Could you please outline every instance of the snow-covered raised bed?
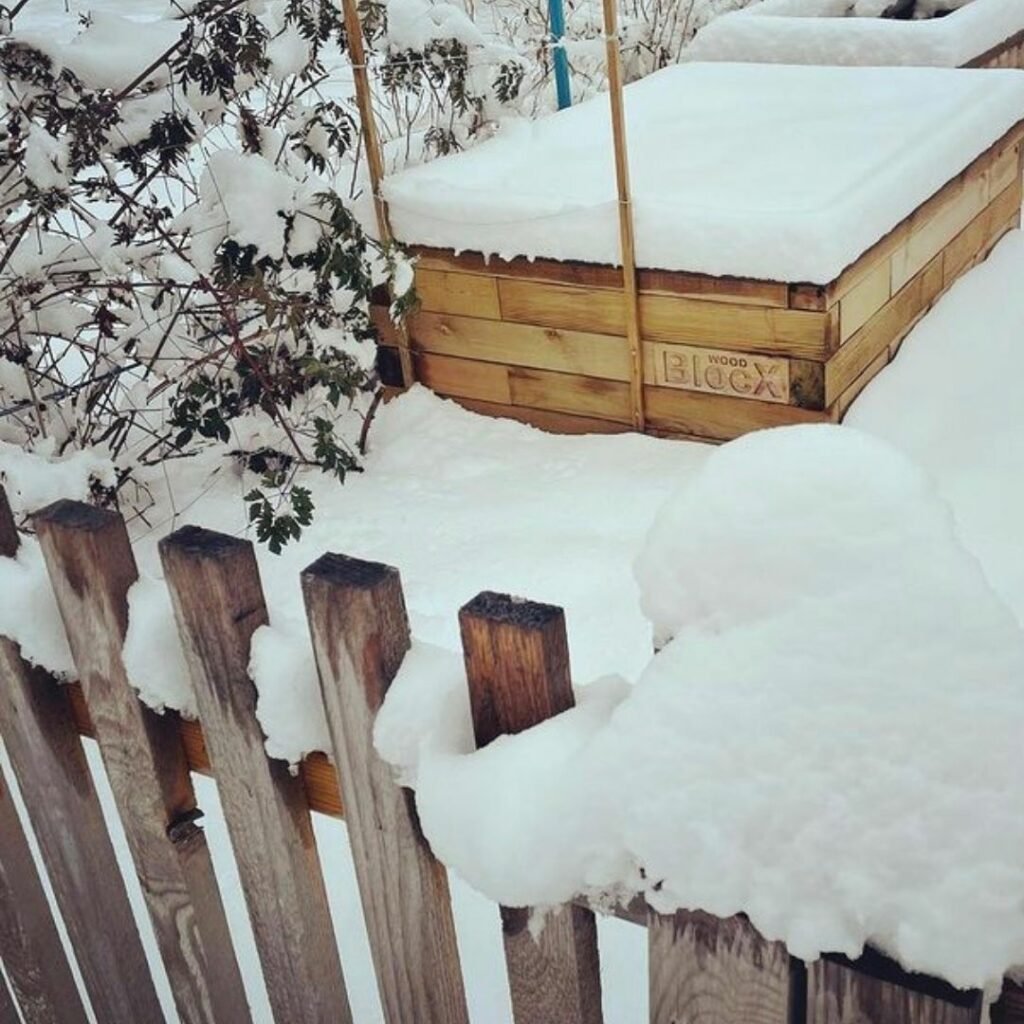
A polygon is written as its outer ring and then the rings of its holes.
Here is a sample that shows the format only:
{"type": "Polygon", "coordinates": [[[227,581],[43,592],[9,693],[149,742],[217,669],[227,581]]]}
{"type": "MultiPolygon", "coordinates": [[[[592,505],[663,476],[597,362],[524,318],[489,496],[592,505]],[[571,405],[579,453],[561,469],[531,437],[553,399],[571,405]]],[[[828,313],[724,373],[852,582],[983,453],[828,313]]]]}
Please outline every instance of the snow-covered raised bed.
{"type": "MultiPolygon", "coordinates": [[[[627,88],[626,100],[639,276],[647,427],[656,432],[723,440],[759,427],[839,419],[854,396],[892,354],[907,330],[951,283],[1020,220],[1024,74],[941,69],[788,67],[708,63],[669,68],[627,88]]],[[[602,97],[537,122],[506,125],[497,137],[471,150],[394,175],[383,186],[398,237],[420,251],[416,285],[423,305],[409,326],[418,380],[474,408],[560,430],[626,430],[632,424],[631,375],[619,258],[618,220],[607,99],[602,97]]],[[[382,369],[396,365],[398,341],[381,310],[382,369]]]]}
{"type": "Polygon", "coordinates": [[[860,0],[862,7],[849,0],[764,0],[760,3],[719,17],[700,31],[686,54],[690,60],[825,65],[1024,68],[1024,4],[1019,0],[972,0],[945,16],[916,21],[865,16],[879,13],[886,5],[875,0],[860,0]]]}

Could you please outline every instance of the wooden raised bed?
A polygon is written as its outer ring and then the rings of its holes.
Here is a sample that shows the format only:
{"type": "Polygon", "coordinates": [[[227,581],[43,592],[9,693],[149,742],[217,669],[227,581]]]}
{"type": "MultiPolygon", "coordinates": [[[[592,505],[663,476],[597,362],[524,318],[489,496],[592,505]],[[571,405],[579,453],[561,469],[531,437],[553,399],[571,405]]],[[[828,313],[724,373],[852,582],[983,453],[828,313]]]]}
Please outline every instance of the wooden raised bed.
{"type": "MultiPolygon", "coordinates": [[[[893,357],[906,334],[944,291],[991,250],[1004,233],[1020,225],[1023,121],[826,286],[647,270],[639,271],[641,333],[643,338],[644,396],[648,433],[722,442],[758,428],[810,422],[838,422],[867,382],[893,357]]],[[[485,259],[479,255],[414,247],[420,309],[408,322],[416,380],[476,411],[515,419],[558,432],[617,432],[631,429],[630,372],[621,270],[610,266],[572,262],[485,259]]],[[[400,387],[398,338],[384,307],[374,307],[381,342],[379,364],[384,384],[400,387]]]]}
{"type": "Polygon", "coordinates": [[[969,68],[1004,69],[1024,69],[1024,31],[1010,38],[964,65],[969,68]]]}

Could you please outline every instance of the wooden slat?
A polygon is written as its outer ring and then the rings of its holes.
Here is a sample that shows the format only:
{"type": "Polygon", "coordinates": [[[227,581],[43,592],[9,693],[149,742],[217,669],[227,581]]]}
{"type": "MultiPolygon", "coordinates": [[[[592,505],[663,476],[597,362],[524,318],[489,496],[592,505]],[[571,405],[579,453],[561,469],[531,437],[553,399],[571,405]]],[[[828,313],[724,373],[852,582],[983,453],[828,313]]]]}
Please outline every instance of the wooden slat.
{"type": "Polygon", "coordinates": [[[889,346],[886,346],[845,390],[837,402],[840,419],[844,417],[852,404],[867,386],[888,364],[890,360],[889,346]]]}
{"type": "Polygon", "coordinates": [[[629,381],[630,359],[625,338],[590,332],[582,332],[508,322],[421,312],[410,320],[410,332],[417,351],[496,363],[623,381],[629,381]]]}
{"type": "Polygon", "coordinates": [[[628,424],[632,422],[629,386],[621,382],[605,380],[591,377],[512,367],[508,371],[512,404],[578,415],[628,424]]]}
{"type": "MultiPolygon", "coordinates": [[[[459,618],[477,746],[483,747],[502,735],[521,732],[574,706],[564,615],[561,608],[513,599],[509,596],[484,592],[460,610],[459,618]]],[[[502,908],[503,937],[514,1016],[518,1024],[598,1024],[602,1021],[600,975],[594,913],[576,906],[564,906],[550,913],[537,939],[528,927],[529,910],[502,908]]]]}
{"type": "Polygon", "coordinates": [[[188,663],[211,760],[275,1019],[280,1024],[349,1024],[351,1016],[308,807],[301,784],[284,762],[269,760],[255,712],[257,693],[248,671],[252,633],[269,621],[252,544],[248,541],[187,526],[159,542],[160,553],[188,663]]]}
{"type": "Polygon", "coordinates": [[[994,47],[970,61],[965,67],[972,68],[1019,68],[1024,67],[1024,31],[1016,35],[994,47]]]}
{"type": "MultiPolygon", "coordinates": [[[[323,753],[316,752],[307,756],[299,766],[299,773],[311,810],[336,818],[343,818],[343,810],[337,776],[332,765],[323,753]]],[[[182,719],[174,711],[165,711],[164,715],[177,724],[190,771],[212,777],[213,773],[200,722],[182,719]]],[[[94,737],[95,733],[79,683],[70,683],[65,687],[77,730],[83,736],[94,737]]]]}
{"type": "Polygon", "coordinates": [[[0,957],[17,998],[25,1024],[85,1024],[87,1018],[58,932],[7,782],[0,768],[0,957]]]}
{"type": "Polygon", "coordinates": [[[127,593],[138,575],[123,519],[118,514],[76,502],[61,501],[35,515],[35,524],[120,818],[122,822],[181,1020],[192,1022],[247,1022],[251,1019],[204,832],[194,823],[199,814],[179,732],[173,722],[142,706],[129,682],[121,654],[128,621],[127,593]]]}
{"type": "Polygon", "coordinates": [[[2,971],[0,969],[0,1024],[22,1024],[12,994],[2,971]]]}
{"type": "Polygon", "coordinates": [[[924,976],[906,974],[890,961],[876,954],[869,953],[854,963],[839,957],[826,957],[807,967],[807,1024],[862,1024],[866,1021],[888,1024],[980,1024],[983,1000],[980,992],[961,992],[943,983],[924,976]]]}
{"type": "Polygon", "coordinates": [[[905,336],[923,312],[927,310],[941,292],[943,285],[943,262],[941,252],[876,314],[868,323],[852,336],[828,362],[825,370],[826,402],[829,406],[839,397],[894,339],[905,336]]]}
{"type": "MultiPolygon", "coordinates": [[[[16,644],[0,636],[0,732],[26,804],[29,817],[93,1010],[101,1021],[117,1024],[164,1020],[155,989],[65,690],[45,671],[24,661],[16,644]]],[[[4,489],[0,486],[0,557],[12,557],[18,548],[18,536],[4,489]]]]}
{"type": "Polygon", "coordinates": [[[414,356],[417,379],[440,395],[471,398],[502,403],[511,404],[512,398],[509,380],[509,369],[504,365],[418,352],[414,356]]]}
{"type": "Polygon", "coordinates": [[[1021,184],[1019,179],[998,195],[978,217],[947,246],[944,256],[944,287],[948,288],[960,276],[977,263],[986,258],[993,247],[1006,232],[1020,223],[1022,196],[1021,184]]]}
{"type": "MultiPolygon", "coordinates": [[[[650,1006],[650,1024],[790,1024],[790,958],[783,943],[765,941],[745,918],[735,917],[723,920],[701,912],[679,912],[674,915],[650,914],[648,925],[650,1006]]],[[[883,1018],[871,1018],[879,1023],[892,1024],[883,1018]]]]}
{"type": "MultiPolygon", "coordinates": [[[[486,260],[480,253],[455,253],[449,250],[414,247],[418,268],[433,270],[464,272],[610,289],[621,288],[621,270],[613,266],[572,261],[518,258],[508,261],[495,257],[486,260]]],[[[787,304],[788,289],[785,283],[733,277],[716,277],[695,273],[640,268],[638,275],[640,292],[658,292],[704,299],[785,308],[787,304]]]]}
{"type": "Polygon", "coordinates": [[[730,440],[753,430],[804,423],[829,422],[834,420],[834,412],[803,409],[799,407],[654,387],[647,387],[648,418],[652,428],[669,436],[682,436],[719,441],[730,440]]]}
{"type": "Polygon", "coordinates": [[[446,869],[433,856],[419,828],[412,796],[395,782],[391,768],[377,755],[373,741],[374,720],[412,642],[398,570],[386,566],[337,555],[324,555],[302,573],[302,585],[329,730],[344,793],[349,839],[385,1018],[391,1024],[469,1024],[446,869]]]}
{"type": "MultiPolygon", "coordinates": [[[[707,347],[788,354],[804,358],[822,358],[829,352],[829,319],[821,313],[796,310],[715,303],[667,295],[643,294],[640,298],[641,327],[645,340],[695,344],[707,347]]],[[[621,295],[607,290],[506,279],[498,281],[503,318],[510,321],[563,329],[625,336],[625,316],[621,295]]]]}
{"type": "Polygon", "coordinates": [[[416,271],[416,292],[423,311],[473,316],[478,318],[501,319],[496,278],[478,275],[421,269],[416,271]]]}
{"type": "Polygon", "coordinates": [[[882,260],[862,280],[845,294],[840,301],[840,344],[844,343],[877,312],[886,304],[891,296],[891,269],[889,261],[882,260]]]}

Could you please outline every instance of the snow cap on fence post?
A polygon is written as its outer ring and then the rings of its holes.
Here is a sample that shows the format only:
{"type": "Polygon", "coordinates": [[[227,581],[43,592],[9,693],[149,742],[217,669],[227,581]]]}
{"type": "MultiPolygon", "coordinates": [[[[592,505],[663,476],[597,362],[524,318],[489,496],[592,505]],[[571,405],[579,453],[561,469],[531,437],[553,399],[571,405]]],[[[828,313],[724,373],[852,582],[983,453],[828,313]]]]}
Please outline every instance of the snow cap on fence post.
{"type": "MultiPolygon", "coordinates": [[[[482,592],[460,610],[459,618],[475,736],[478,746],[484,746],[502,735],[521,732],[574,706],[564,612],[559,607],[517,599],[506,594],[482,592]]],[[[602,1024],[599,958],[595,917],[590,910],[568,904],[547,915],[540,935],[534,938],[528,925],[530,911],[526,908],[501,908],[505,952],[514,1016],[517,1024],[545,1021],[549,1024],[602,1024]]]]}
{"type": "Polygon", "coordinates": [[[350,1024],[352,1018],[308,805],[301,778],[290,773],[285,762],[268,759],[256,714],[257,692],[248,670],[252,635],[269,620],[253,545],[246,540],[187,525],[159,542],[160,553],[235,856],[275,1020],[289,1024],[350,1024]]]}
{"type": "Polygon", "coordinates": [[[373,747],[374,720],[410,646],[409,626],[399,572],[390,566],[327,553],[302,572],[302,586],[358,882],[382,1005],[388,1024],[469,1024],[446,871],[435,859],[421,834],[411,794],[402,789],[373,747]]]}

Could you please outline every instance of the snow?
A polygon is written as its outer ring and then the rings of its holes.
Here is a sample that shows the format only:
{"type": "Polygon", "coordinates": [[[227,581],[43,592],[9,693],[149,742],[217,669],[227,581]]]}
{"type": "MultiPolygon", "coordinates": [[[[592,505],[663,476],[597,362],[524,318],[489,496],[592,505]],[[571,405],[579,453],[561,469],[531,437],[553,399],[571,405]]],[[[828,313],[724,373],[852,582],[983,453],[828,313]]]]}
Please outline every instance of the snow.
{"type": "Polygon", "coordinates": [[[960,68],[1024,30],[1024,7],[1019,0],[973,0],[945,17],[917,21],[863,17],[843,17],[849,10],[849,0],[764,0],[759,4],[717,18],[698,33],[685,57],[695,61],[747,61],[759,63],[832,65],[909,65],[960,68]]]}
{"type": "MultiPolygon", "coordinates": [[[[779,280],[827,283],[1018,122],[1024,111],[1024,72],[893,68],[847,69],[707,63],[670,67],[627,87],[626,100],[638,266],[779,280]],[[791,130],[798,112],[800,131],[791,130]]],[[[607,97],[598,98],[533,122],[507,122],[496,137],[469,150],[390,176],[383,185],[396,234],[405,242],[495,254],[618,263],[619,243],[607,97]]]]}

